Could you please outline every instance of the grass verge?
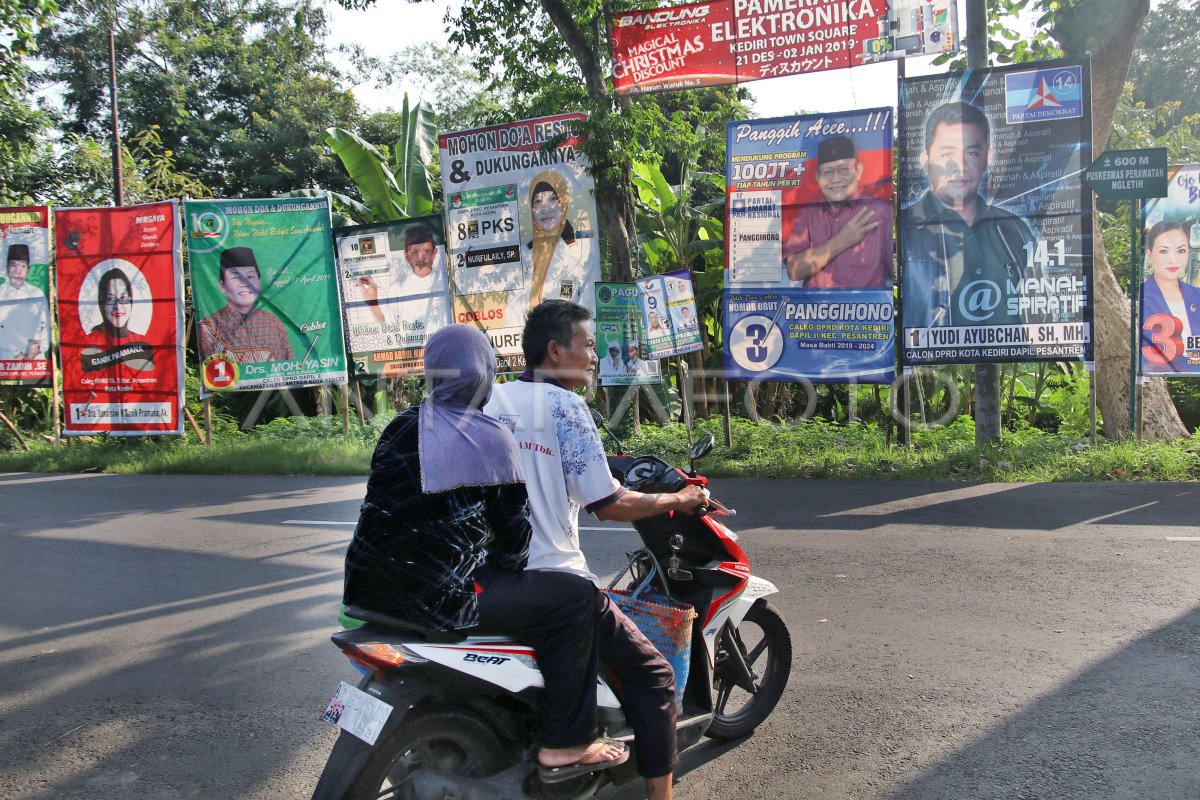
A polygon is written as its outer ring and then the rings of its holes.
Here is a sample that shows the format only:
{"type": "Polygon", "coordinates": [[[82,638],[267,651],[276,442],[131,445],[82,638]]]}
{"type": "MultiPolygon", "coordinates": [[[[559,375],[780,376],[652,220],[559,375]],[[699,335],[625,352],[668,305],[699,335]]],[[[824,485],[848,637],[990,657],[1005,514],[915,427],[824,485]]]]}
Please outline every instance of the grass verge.
{"type": "MultiPolygon", "coordinates": [[[[723,422],[720,418],[697,422],[695,435],[710,431],[718,445],[703,465],[703,472],[713,477],[945,480],[979,482],[1035,482],[1117,480],[1200,481],[1200,435],[1167,443],[1104,442],[1093,447],[1079,436],[1046,433],[1035,429],[1003,433],[1000,444],[983,447],[975,445],[973,422],[964,416],[948,427],[914,433],[914,445],[907,449],[889,441],[884,430],[874,427],[846,427],[814,419],[798,424],[777,425],[732,419],[732,446],[724,446],[723,422]]],[[[361,428],[354,424],[346,437],[337,418],[280,419],[253,431],[221,430],[211,448],[190,439],[118,438],[73,438],[57,449],[43,442],[30,451],[0,452],[0,472],[80,472],[206,474],[367,475],[374,445],[387,420],[361,428]]],[[[684,464],[688,438],[682,424],[646,425],[624,441],[626,452],[658,455],[671,463],[684,464]]]]}

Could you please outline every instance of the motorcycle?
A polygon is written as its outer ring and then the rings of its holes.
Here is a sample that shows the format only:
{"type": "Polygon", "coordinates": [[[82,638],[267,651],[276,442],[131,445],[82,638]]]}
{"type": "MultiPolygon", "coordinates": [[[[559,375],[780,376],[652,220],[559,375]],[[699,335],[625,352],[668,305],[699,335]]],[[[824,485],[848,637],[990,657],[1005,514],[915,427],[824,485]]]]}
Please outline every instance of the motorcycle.
{"type": "MultiPolygon", "coordinates": [[[[359,800],[388,797],[416,800],[584,800],[610,782],[620,784],[637,779],[635,747],[615,690],[601,675],[597,687],[599,719],[609,737],[625,740],[633,755],[621,766],[555,783],[543,782],[538,775],[534,735],[542,701],[542,681],[532,649],[506,638],[430,630],[360,608],[346,607],[344,624],[361,625],[332,635],[332,640],[363,675],[356,688],[343,681],[322,718],[342,729],[313,794],[314,800],[359,800]]],[[[672,600],[695,607],[689,664],[676,728],[680,752],[706,736],[724,741],[747,735],[766,719],[781,698],[791,670],[791,637],[783,617],[765,598],[779,590],[771,583],[751,574],[749,560],[731,530],[716,517],[733,517],[736,512],[713,499],[699,514],[671,513],[633,522],[644,546],[630,562],[635,582],[646,580],[653,564],[666,565],[659,580],[672,600]]],[[[632,457],[621,453],[609,457],[610,472],[625,486],[643,493],[676,492],[690,484],[707,485],[707,479],[695,472],[695,463],[713,450],[713,437],[706,434],[689,449],[690,469],[678,469],[653,456],[632,457]]]]}

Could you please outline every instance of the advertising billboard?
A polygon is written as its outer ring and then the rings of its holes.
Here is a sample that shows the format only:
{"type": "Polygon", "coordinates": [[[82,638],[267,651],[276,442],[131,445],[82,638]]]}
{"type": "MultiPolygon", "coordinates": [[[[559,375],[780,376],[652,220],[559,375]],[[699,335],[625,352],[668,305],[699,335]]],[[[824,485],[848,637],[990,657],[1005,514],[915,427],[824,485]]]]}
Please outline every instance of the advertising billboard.
{"type": "Polygon", "coordinates": [[[902,332],[898,336],[903,364],[928,364],[1092,360],[1092,196],[1081,175],[1092,159],[1089,77],[1087,62],[1056,61],[900,80],[900,285],[902,332]]]}

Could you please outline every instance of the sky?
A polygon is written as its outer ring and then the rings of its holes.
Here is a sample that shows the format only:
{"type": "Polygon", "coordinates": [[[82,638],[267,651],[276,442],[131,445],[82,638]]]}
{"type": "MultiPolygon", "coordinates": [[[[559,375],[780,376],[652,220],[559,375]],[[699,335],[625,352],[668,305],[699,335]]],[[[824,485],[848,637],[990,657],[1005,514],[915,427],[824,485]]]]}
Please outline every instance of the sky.
{"type": "MultiPolygon", "coordinates": [[[[896,105],[896,62],[886,62],[853,68],[756,81],[742,84],[755,98],[755,117],[762,118],[790,115],[799,112],[820,113],[896,105]]],[[[427,42],[445,43],[447,38],[442,21],[448,7],[458,7],[462,0],[434,0],[415,4],[398,0],[378,0],[368,11],[349,11],[330,3],[332,18],[330,44],[355,43],[363,46],[371,56],[386,57],[409,44],[427,42]]],[[[377,90],[368,84],[355,88],[356,97],[369,111],[380,111],[400,106],[399,99],[407,89],[411,97],[420,95],[422,87],[413,85],[377,90]]],[[[932,66],[933,57],[913,57],[906,60],[907,75],[914,76],[944,71],[944,67],[932,66]]],[[[961,32],[965,32],[965,0],[958,0],[961,32]]]]}

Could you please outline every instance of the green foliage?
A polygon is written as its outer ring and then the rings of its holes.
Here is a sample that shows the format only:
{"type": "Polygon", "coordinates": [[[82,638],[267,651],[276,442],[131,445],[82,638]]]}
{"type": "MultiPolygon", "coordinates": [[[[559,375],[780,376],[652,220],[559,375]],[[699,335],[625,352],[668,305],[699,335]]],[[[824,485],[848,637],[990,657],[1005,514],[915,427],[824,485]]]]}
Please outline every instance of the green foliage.
{"type": "Polygon", "coordinates": [[[341,161],[370,214],[370,219],[359,220],[363,222],[374,222],[394,220],[404,217],[404,197],[396,178],[382,154],[375,148],[350,131],[332,127],[327,133],[326,142],[341,161]]]}
{"type": "MultiPolygon", "coordinates": [[[[987,0],[987,26],[989,63],[995,65],[1013,64],[1061,57],[1062,50],[1047,28],[1053,20],[1053,11],[1046,7],[1056,5],[1049,0],[987,0]],[[1043,8],[1043,14],[1031,34],[1026,34],[1009,27],[1021,14],[1030,12],[1039,7],[1043,8]]],[[[932,63],[936,65],[946,65],[955,70],[965,70],[967,65],[966,52],[946,53],[935,58],[932,63]]]]}
{"type": "Polygon", "coordinates": [[[400,136],[393,149],[395,160],[392,165],[379,150],[357,135],[346,130],[331,127],[325,140],[341,161],[365,204],[344,208],[359,222],[381,222],[431,214],[434,209],[434,194],[428,166],[432,161],[436,146],[436,132],[431,113],[419,103],[411,108],[405,94],[399,125],[400,136]]]}
{"type": "Polygon", "coordinates": [[[115,28],[121,126],[124,130],[145,131],[157,125],[164,150],[174,153],[179,171],[191,175],[220,195],[254,197],[317,186],[343,191],[349,186],[325,152],[324,129],[351,124],[359,112],[339,73],[324,56],[325,14],[321,7],[301,0],[210,0],[204,3],[182,0],[63,0],[62,11],[38,37],[43,56],[49,61],[39,80],[60,92],[66,113],[62,121],[63,133],[103,140],[109,135],[108,30],[115,28]]]}
{"type": "MultiPolygon", "coordinates": [[[[1000,444],[980,448],[974,444],[973,422],[965,416],[942,428],[914,432],[913,448],[898,447],[876,426],[845,426],[818,419],[792,424],[755,423],[735,417],[731,422],[733,447],[724,447],[722,419],[697,420],[693,437],[712,432],[719,445],[699,469],[710,477],[832,479],[885,479],[982,481],[1200,480],[1200,434],[1170,443],[1103,442],[1092,448],[1080,436],[1030,429],[1003,432],[1000,444]]],[[[350,436],[343,435],[340,420],[333,416],[307,419],[278,419],[249,433],[225,429],[209,448],[195,442],[194,436],[146,438],[88,437],[66,440],[59,450],[42,440],[31,441],[32,451],[0,452],[0,471],[92,472],[202,474],[275,474],[366,475],[373,447],[389,419],[381,418],[362,428],[352,424],[350,436]]],[[[628,452],[657,455],[676,465],[685,463],[687,432],[680,423],[644,426],[624,441],[628,452]]]]}
{"type": "Polygon", "coordinates": [[[36,180],[44,165],[44,159],[48,146],[40,132],[50,124],[50,115],[35,105],[29,89],[30,61],[36,48],[36,36],[39,28],[47,22],[57,8],[53,0],[0,0],[0,132],[0,204],[25,204],[33,201],[25,188],[36,180]]]}
{"type": "Polygon", "coordinates": [[[1195,0],[1165,0],[1151,9],[1138,40],[1130,68],[1128,80],[1137,88],[1133,99],[1153,110],[1171,102],[1179,103],[1178,114],[1183,117],[1200,114],[1200,60],[1196,58],[1197,20],[1200,15],[1200,4],[1195,0]]]}
{"type": "MultiPolygon", "coordinates": [[[[422,87],[422,102],[432,113],[441,132],[449,132],[482,126],[492,122],[510,119],[510,92],[503,83],[490,83],[479,70],[459,47],[432,41],[408,45],[387,59],[362,58],[357,64],[365,80],[371,80],[378,88],[404,82],[422,87]]],[[[370,142],[394,141],[396,137],[374,139],[367,130],[369,119],[358,132],[370,142]]]]}
{"type": "MultiPolygon", "coordinates": [[[[885,432],[875,427],[845,427],[817,419],[795,424],[754,423],[737,417],[731,421],[733,447],[725,448],[721,419],[698,420],[693,437],[712,432],[719,444],[698,469],[710,477],[738,477],[1000,481],[1158,480],[1189,481],[1200,479],[1200,434],[1171,443],[1102,443],[1093,448],[1079,437],[1031,429],[1004,432],[998,445],[980,447],[975,444],[973,420],[963,415],[946,428],[914,432],[912,449],[889,446],[885,432]]],[[[643,425],[640,432],[624,441],[626,452],[654,454],[674,464],[685,463],[688,436],[681,423],[661,426],[643,425]]]]}
{"type": "Polygon", "coordinates": [[[0,110],[10,103],[15,104],[23,102],[27,78],[27,68],[26,60],[36,49],[36,38],[38,31],[58,9],[53,0],[0,0],[0,110]]]}
{"type": "MultiPolygon", "coordinates": [[[[636,224],[639,241],[651,272],[660,273],[687,267],[703,268],[708,263],[707,256],[713,253],[713,262],[718,261],[723,248],[724,221],[711,213],[713,207],[697,207],[694,203],[699,182],[708,183],[714,189],[724,186],[721,176],[697,172],[698,148],[694,147],[681,161],[679,184],[669,184],[659,164],[651,161],[635,160],[632,165],[632,182],[637,194],[636,224]]],[[[698,141],[704,137],[704,129],[697,129],[695,136],[698,141]]]]}
{"type": "MultiPolygon", "coordinates": [[[[1168,150],[1168,164],[1186,164],[1200,162],[1200,113],[1184,117],[1181,102],[1170,100],[1154,107],[1133,98],[1140,89],[1130,82],[1124,88],[1114,114],[1110,148],[1121,149],[1163,147],[1168,150]]],[[[1108,260],[1122,288],[1128,293],[1130,276],[1130,237],[1129,232],[1130,202],[1096,199],[1096,213],[1108,260]]]]}

